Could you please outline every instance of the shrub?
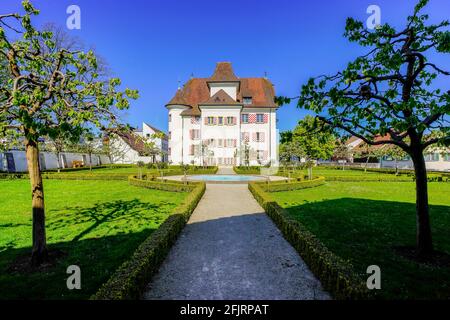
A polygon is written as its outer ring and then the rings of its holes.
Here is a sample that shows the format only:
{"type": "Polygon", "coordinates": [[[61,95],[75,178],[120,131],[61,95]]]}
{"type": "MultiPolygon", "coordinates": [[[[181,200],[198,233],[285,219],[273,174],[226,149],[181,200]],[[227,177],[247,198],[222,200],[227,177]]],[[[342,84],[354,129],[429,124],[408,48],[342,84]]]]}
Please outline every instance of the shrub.
{"type": "Polygon", "coordinates": [[[256,184],[265,192],[274,192],[294,190],[314,187],[322,185],[326,182],[324,177],[318,177],[311,180],[303,180],[303,178],[297,178],[299,179],[289,181],[287,180],[280,182],[269,182],[271,183],[263,182],[255,182],[252,184],[256,184]]]}
{"type": "Polygon", "coordinates": [[[130,185],[151,189],[155,189],[176,192],[189,192],[193,190],[199,184],[196,182],[185,182],[171,181],[156,179],[156,177],[152,177],[146,180],[136,178],[135,176],[129,176],[128,179],[130,185]]]}
{"type": "Polygon", "coordinates": [[[261,170],[261,167],[259,166],[237,166],[233,167],[233,169],[236,174],[260,174],[261,170]]]}

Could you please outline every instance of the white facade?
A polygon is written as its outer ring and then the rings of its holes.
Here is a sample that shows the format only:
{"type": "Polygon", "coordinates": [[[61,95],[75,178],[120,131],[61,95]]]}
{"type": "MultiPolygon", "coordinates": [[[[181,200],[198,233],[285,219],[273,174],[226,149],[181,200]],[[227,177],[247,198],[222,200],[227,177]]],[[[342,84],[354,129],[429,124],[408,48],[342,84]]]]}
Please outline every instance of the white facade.
{"type": "MultiPolygon", "coordinates": [[[[0,171],[9,172],[27,172],[27,163],[25,151],[17,150],[12,150],[0,154],[0,171]]],[[[84,166],[89,166],[90,162],[89,155],[86,153],[78,153],[62,152],[60,155],[60,162],[63,168],[71,168],[73,161],[81,161],[84,166]]],[[[49,170],[58,168],[58,161],[56,153],[48,152],[40,152],[40,162],[41,170],[49,170]]],[[[92,166],[102,165],[111,163],[108,156],[103,154],[92,154],[91,157],[92,166]]]]}
{"type": "Polygon", "coordinates": [[[274,104],[272,84],[265,78],[237,78],[234,74],[229,63],[219,63],[213,76],[207,79],[203,78],[191,79],[183,88],[178,90],[174,98],[167,105],[169,116],[169,162],[173,164],[215,165],[223,166],[244,165],[246,161],[244,149],[248,149],[249,165],[255,165],[278,164],[276,117],[277,106],[274,104]],[[221,78],[225,81],[216,81],[221,78]]]}
{"type": "Polygon", "coordinates": [[[141,161],[145,163],[166,162],[168,161],[168,142],[167,135],[163,132],[144,122],[142,126],[142,131],[136,131],[121,137],[122,136],[116,136],[110,140],[110,144],[112,163],[123,164],[135,164],[141,161]],[[145,149],[142,142],[146,140],[154,142],[155,146],[162,154],[157,154],[150,156],[145,155],[145,149]],[[162,137],[155,137],[155,134],[162,134],[162,137]]]}
{"type": "Polygon", "coordinates": [[[229,106],[201,106],[201,116],[181,116],[182,106],[169,107],[169,162],[174,164],[219,165],[229,166],[236,165],[244,165],[244,156],[242,156],[246,143],[250,149],[250,165],[259,165],[269,163],[278,163],[277,148],[276,109],[265,109],[251,110],[233,105],[229,106]],[[243,117],[256,118],[262,118],[263,122],[242,123],[243,117]],[[231,124],[219,124],[220,120],[225,122],[229,117],[236,120],[231,124]],[[208,145],[207,151],[202,153],[200,149],[202,144],[208,145]],[[215,124],[206,124],[212,118],[215,124]]]}
{"type": "MultiPolygon", "coordinates": [[[[427,170],[432,171],[450,171],[450,149],[435,147],[424,152],[425,163],[427,170]]],[[[379,160],[378,167],[383,168],[414,169],[413,161],[407,156],[404,160],[400,160],[396,161],[388,156],[384,156],[379,160]]],[[[348,145],[351,150],[356,147],[362,143],[362,139],[357,138],[352,140],[348,145]]]]}

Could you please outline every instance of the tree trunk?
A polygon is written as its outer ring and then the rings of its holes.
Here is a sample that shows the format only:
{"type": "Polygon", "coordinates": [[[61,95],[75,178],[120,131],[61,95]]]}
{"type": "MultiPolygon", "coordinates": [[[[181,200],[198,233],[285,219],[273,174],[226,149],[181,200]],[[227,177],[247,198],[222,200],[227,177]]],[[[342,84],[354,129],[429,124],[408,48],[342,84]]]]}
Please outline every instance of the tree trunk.
{"type": "Polygon", "coordinates": [[[365,165],[364,172],[367,172],[367,168],[370,157],[368,155],[365,165]]]}
{"type": "Polygon", "coordinates": [[[92,155],[93,154],[89,153],[89,170],[92,171],[92,155]]]}
{"type": "Polygon", "coordinates": [[[427,175],[424,157],[421,148],[417,152],[416,150],[412,156],[414,165],[416,185],[416,229],[417,253],[418,257],[425,260],[430,257],[430,256],[433,251],[432,237],[430,224],[428,200],[427,181],[427,175]]]}
{"type": "Polygon", "coordinates": [[[39,151],[37,142],[28,140],[26,142],[26,154],[28,170],[30,178],[32,197],[32,251],[31,262],[32,266],[38,266],[47,261],[48,259],[48,255],[46,243],[45,221],[44,192],[42,178],[40,170],[39,157],[39,151]]]}
{"type": "Polygon", "coordinates": [[[308,176],[309,180],[312,180],[312,164],[310,161],[308,168],[308,176]]]}
{"type": "Polygon", "coordinates": [[[399,160],[395,159],[395,174],[397,177],[398,173],[398,161],[399,160]]]}
{"type": "Polygon", "coordinates": [[[58,150],[56,154],[57,158],[58,168],[57,172],[60,173],[62,165],[61,164],[61,155],[59,151],[58,150]]]}

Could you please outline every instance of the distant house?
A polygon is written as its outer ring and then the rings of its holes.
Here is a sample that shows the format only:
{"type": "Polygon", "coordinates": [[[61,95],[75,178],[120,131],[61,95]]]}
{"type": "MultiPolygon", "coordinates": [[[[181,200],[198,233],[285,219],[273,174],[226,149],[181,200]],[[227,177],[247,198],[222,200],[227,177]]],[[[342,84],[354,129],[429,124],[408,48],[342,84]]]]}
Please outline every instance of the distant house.
{"type": "Polygon", "coordinates": [[[117,135],[109,140],[110,146],[110,155],[112,163],[125,164],[134,164],[140,161],[147,163],[166,162],[168,161],[168,138],[166,134],[160,130],[146,123],[143,123],[142,130],[136,130],[132,132],[125,132],[117,133],[117,135]],[[155,145],[153,150],[149,150],[148,146],[146,146],[146,142],[151,142],[155,145]],[[162,137],[155,137],[156,134],[160,135],[162,137]]]}
{"type": "MultiPolygon", "coordinates": [[[[427,150],[424,155],[427,170],[438,171],[450,171],[450,148],[434,147],[427,150]]],[[[412,160],[409,156],[405,156],[405,158],[400,160],[396,160],[387,155],[382,155],[380,159],[378,159],[378,167],[385,168],[414,169],[412,160]]],[[[368,146],[361,139],[353,136],[347,142],[347,144],[354,155],[368,146]]],[[[367,147],[372,151],[375,149],[382,149],[386,145],[372,145],[367,147]]],[[[379,141],[388,138],[384,137],[379,137],[374,140],[379,141]]],[[[362,162],[361,159],[353,159],[354,162],[362,162]]],[[[382,154],[382,151],[378,153],[382,154]]]]}

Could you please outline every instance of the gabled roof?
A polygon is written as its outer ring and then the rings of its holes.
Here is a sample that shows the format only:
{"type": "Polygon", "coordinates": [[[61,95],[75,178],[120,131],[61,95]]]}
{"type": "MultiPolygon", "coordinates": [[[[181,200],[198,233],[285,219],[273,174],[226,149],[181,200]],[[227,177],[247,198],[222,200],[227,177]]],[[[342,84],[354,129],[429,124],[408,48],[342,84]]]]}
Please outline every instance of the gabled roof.
{"type": "Polygon", "coordinates": [[[163,137],[167,137],[166,133],[161,130],[160,130],[155,127],[144,122],[144,124],[150,128],[156,133],[161,133],[165,136],[163,137]]]}
{"type": "Polygon", "coordinates": [[[240,80],[239,79],[234,73],[232,66],[230,62],[218,62],[216,66],[216,68],[213,75],[209,78],[209,82],[227,82],[231,81],[233,82],[237,82],[240,80]]]}
{"type": "Polygon", "coordinates": [[[238,78],[235,76],[230,63],[218,63],[215,71],[212,77],[208,78],[192,78],[184,85],[182,89],[177,90],[175,95],[166,106],[180,105],[188,107],[180,114],[183,116],[200,116],[201,112],[198,106],[205,103],[210,100],[210,90],[207,83],[219,79],[228,79],[225,81],[239,81],[240,85],[238,89],[236,102],[233,100],[234,104],[241,104],[244,97],[252,97],[252,103],[243,107],[248,108],[278,108],[274,101],[275,93],[273,85],[267,78],[238,78]]]}
{"type": "Polygon", "coordinates": [[[168,105],[189,105],[184,96],[181,88],[179,88],[176,93],[174,97],[169,101],[168,105]]]}
{"type": "Polygon", "coordinates": [[[138,152],[140,156],[146,155],[145,145],[144,144],[141,138],[135,134],[131,132],[124,132],[118,131],[117,134],[130,148],[138,152]]]}
{"type": "Polygon", "coordinates": [[[222,89],[215,94],[207,100],[204,102],[200,103],[200,105],[241,105],[240,103],[236,101],[231,97],[222,89]]]}

